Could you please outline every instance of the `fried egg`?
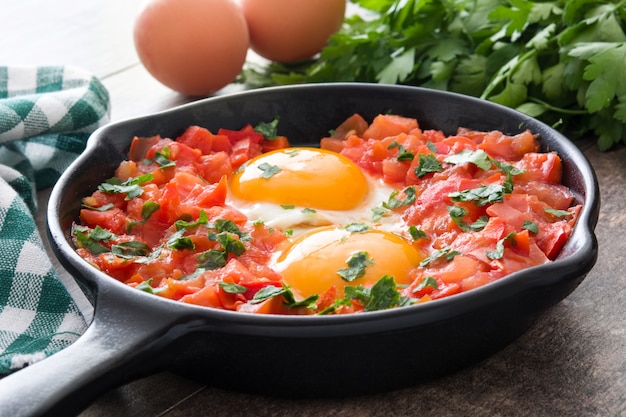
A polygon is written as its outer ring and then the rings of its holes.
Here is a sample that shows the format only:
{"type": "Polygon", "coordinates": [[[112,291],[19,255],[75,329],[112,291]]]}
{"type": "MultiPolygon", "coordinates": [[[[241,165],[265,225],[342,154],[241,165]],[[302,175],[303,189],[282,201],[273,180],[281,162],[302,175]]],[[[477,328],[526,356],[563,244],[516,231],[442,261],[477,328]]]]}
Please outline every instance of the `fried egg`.
{"type": "Polygon", "coordinates": [[[273,265],[293,291],[303,297],[321,293],[333,285],[342,293],[345,285],[371,285],[384,275],[393,275],[397,283],[406,283],[409,270],[418,265],[423,257],[406,237],[408,228],[399,213],[383,209],[391,194],[400,189],[362,171],[355,163],[338,153],[316,148],[289,148],[266,153],[249,161],[231,178],[227,202],[247,216],[250,222],[262,222],[268,227],[280,229],[290,237],[290,244],[274,258],[273,265]],[[336,271],[346,268],[348,261],[357,254],[366,254],[367,260],[363,274],[353,281],[344,280],[336,271]],[[353,224],[365,225],[356,232],[345,226],[353,224]]]}

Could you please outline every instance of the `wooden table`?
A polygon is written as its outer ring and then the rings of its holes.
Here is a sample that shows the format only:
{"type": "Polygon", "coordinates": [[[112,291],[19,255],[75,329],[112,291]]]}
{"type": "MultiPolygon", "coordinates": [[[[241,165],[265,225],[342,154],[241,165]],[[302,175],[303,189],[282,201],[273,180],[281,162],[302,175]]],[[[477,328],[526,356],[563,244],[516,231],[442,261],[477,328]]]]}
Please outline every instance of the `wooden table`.
{"type": "MultiPolygon", "coordinates": [[[[352,416],[626,416],[626,277],[622,255],[626,250],[626,197],[626,148],[606,153],[597,152],[593,140],[580,144],[596,170],[601,188],[602,206],[597,232],[600,248],[599,262],[576,291],[549,311],[524,335],[505,349],[479,364],[441,379],[399,391],[364,397],[335,400],[302,400],[271,398],[224,391],[197,383],[169,373],[162,373],[133,382],[108,393],[84,411],[83,416],[189,416],[212,415],[247,416],[352,416]]],[[[112,121],[154,112],[191,101],[157,83],[139,64],[132,42],[132,24],[139,0],[58,0],[52,1],[26,0],[0,0],[0,65],[74,65],[92,72],[101,79],[111,94],[112,121]]],[[[65,274],[65,280],[89,318],[91,307],[65,274]]],[[[39,193],[40,214],[38,221],[42,232],[48,192],[39,193]]],[[[229,86],[218,94],[238,90],[238,86],[229,86]]]]}

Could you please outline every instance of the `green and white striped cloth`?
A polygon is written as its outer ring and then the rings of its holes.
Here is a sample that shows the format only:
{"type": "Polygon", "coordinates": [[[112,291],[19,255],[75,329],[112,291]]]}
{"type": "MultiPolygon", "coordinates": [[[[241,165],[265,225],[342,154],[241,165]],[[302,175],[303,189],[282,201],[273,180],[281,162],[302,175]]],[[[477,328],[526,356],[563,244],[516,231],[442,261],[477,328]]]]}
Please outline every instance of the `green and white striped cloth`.
{"type": "Polygon", "coordinates": [[[97,77],[78,68],[59,66],[32,67],[0,66],[0,375],[8,374],[40,360],[70,345],[83,333],[87,326],[84,318],[70,294],[64,286],[47,255],[34,219],[37,208],[36,191],[51,187],[67,167],[83,150],[91,132],[109,120],[109,94],[97,77]]]}

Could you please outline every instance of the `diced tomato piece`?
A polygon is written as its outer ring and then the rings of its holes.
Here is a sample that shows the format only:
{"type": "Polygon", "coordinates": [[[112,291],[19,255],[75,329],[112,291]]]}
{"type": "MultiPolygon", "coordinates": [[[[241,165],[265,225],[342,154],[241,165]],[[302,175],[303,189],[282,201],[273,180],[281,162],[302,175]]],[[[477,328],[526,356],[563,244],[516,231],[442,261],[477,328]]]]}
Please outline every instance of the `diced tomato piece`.
{"type": "Polygon", "coordinates": [[[222,304],[217,290],[217,285],[208,285],[200,290],[194,293],[186,295],[181,297],[179,301],[186,303],[204,306],[208,307],[221,308],[222,304]]]}
{"type": "Polygon", "coordinates": [[[339,139],[330,137],[320,139],[320,148],[323,149],[339,153],[341,153],[345,146],[345,142],[343,139],[339,139]]]}
{"type": "Polygon", "coordinates": [[[534,195],[541,201],[553,208],[559,210],[565,210],[570,207],[574,199],[574,197],[569,189],[565,186],[561,184],[532,181],[531,182],[519,184],[516,183],[514,187],[514,193],[519,194],[523,194],[534,195]]]}
{"type": "Polygon", "coordinates": [[[116,207],[105,211],[101,211],[86,209],[81,209],[80,214],[81,219],[84,225],[86,225],[92,228],[99,226],[108,230],[115,234],[125,234],[127,225],[129,222],[128,217],[124,211],[116,207]]]}
{"type": "Polygon", "coordinates": [[[336,128],[333,133],[332,137],[342,140],[348,137],[353,135],[362,136],[368,127],[367,121],[359,114],[355,114],[349,117],[336,128]]]}
{"type": "Polygon", "coordinates": [[[430,294],[431,299],[435,300],[450,296],[456,294],[460,293],[462,290],[461,285],[457,283],[450,284],[446,284],[446,285],[430,294]]]}
{"type": "Polygon", "coordinates": [[[178,142],[186,145],[192,148],[199,149],[204,155],[211,153],[212,149],[213,137],[214,136],[208,129],[198,126],[189,126],[184,133],[179,136],[176,140],[178,142]]]}
{"type": "Polygon", "coordinates": [[[485,135],[482,142],[477,147],[483,150],[493,157],[508,160],[518,160],[524,156],[527,152],[538,152],[539,146],[534,136],[528,130],[514,136],[508,136],[498,131],[492,131],[485,135]]]}
{"type": "Polygon", "coordinates": [[[562,163],[560,157],[554,152],[547,153],[527,153],[514,165],[523,172],[515,176],[515,180],[520,181],[538,181],[556,184],[560,183],[562,175],[562,163]]]}
{"type": "Polygon", "coordinates": [[[366,140],[370,139],[381,140],[390,136],[396,136],[401,133],[405,133],[419,127],[416,119],[393,115],[382,114],[375,117],[371,124],[369,126],[363,133],[362,137],[366,140]]]}
{"type": "Polygon", "coordinates": [[[201,176],[210,183],[215,183],[219,181],[224,177],[229,177],[233,174],[234,170],[232,166],[230,157],[226,152],[221,151],[208,155],[203,155],[195,166],[201,176]]]}
{"type": "Polygon", "coordinates": [[[232,168],[236,170],[247,161],[261,154],[261,147],[260,143],[253,142],[250,138],[245,138],[240,140],[233,144],[232,148],[232,152],[230,156],[232,168]]]}
{"type": "Polygon", "coordinates": [[[231,143],[227,135],[214,134],[207,129],[199,126],[189,126],[183,134],[176,139],[176,141],[192,148],[198,149],[205,155],[218,152],[222,152],[231,153],[231,143]]]}
{"type": "Polygon", "coordinates": [[[400,183],[404,184],[406,179],[407,173],[411,165],[411,161],[401,161],[390,159],[385,159],[382,163],[382,174],[383,178],[386,182],[393,183],[400,183]]]}
{"type": "Polygon", "coordinates": [[[262,134],[258,132],[250,125],[245,125],[242,129],[238,130],[233,130],[221,128],[218,131],[218,135],[222,135],[227,136],[232,145],[243,140],[248,140],[256,144],[260,145],[264,138],[262,134]]]}
{"type": "Polygon", "coordinates": [[[281,149],[289,148],[290,144],[288,140],[285,136],[277,136],[276,138],[270,139],[264,139],[261,145],[261,152],[265,153],[281,149]]]}
{"type": "Polygon", "coordinates": [[[537,237],[537,245],[545,254],[550,260],[554,260],[566,242],[571,232],[571,226],[568,222],[562,221],[552,223],[544,223],[539,226],[539,233],[537,237]]]}

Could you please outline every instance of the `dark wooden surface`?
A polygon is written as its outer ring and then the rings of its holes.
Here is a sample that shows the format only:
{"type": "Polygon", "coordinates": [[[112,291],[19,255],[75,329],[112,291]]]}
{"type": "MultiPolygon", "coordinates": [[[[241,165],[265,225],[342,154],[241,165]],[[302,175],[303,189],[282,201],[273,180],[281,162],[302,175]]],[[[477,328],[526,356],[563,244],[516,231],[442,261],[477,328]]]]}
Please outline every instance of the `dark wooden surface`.
{"type": "MultiPolygon", "coordinates": [[[[598,263],[578,289],[563,301],[551,309],[523,336],[505,349],[479,364],[441,379],[402,390],[365,397],[336,400],[299,400],[264,397],[225,391],[191,381],[170,373],[161,373],[133,382],[107,393],[83,412],[83,417],[112,416],[315,416],[626,416],[626,277],[623,256],[626,251],[626,148],[600,154],[591,140],[581,145],[596,170],[601,188],[602,206],[597,232],[600,248],[598,263]]],[[[184,103],[190,100],[162,86],[149,75],[138,62],[132,42],[132,24],[139,2],[135,0],[58,0],[52,1],[26,0],[0,0],[0,65],[74,65],[90,71],[101,78],[111,95],[113,121],[149,113],[184,103]]],[[[90,307],[65,274],[67,284],[89,317],[90,307]]],[[[39,194],[40,214],[44,213],[48,192],[39,194]]],[[[235,85],[218,93],[223,94],[239,89],[235,85]]],[[[45,219],[40,215],[38,219],[42,231],[45,219]]],[[[397,358],[399,367],[403,358],[397,358]]]]}

